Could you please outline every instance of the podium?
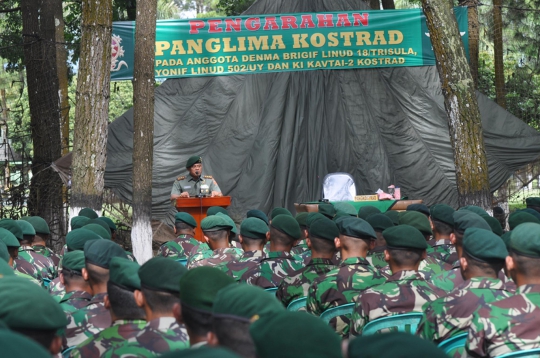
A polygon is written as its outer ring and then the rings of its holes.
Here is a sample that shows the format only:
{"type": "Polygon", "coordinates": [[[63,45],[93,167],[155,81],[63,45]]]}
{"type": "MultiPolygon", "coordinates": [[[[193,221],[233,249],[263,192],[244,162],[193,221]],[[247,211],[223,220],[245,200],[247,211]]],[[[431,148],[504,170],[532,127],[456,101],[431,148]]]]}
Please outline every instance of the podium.
{"type": "Polygon", "coordinates": [[[207,209],[213,206],[217,206],[225,208],[229,206],[231,202],[231,196],[223,196],[221,197],[203,197],[177,198],[175,205],[178,212],[186,212],[193,216],[197,223],[197,227],[195,230],[195,238],[203,243],[204,241],[200,223],[206,216],[207,209]]]}

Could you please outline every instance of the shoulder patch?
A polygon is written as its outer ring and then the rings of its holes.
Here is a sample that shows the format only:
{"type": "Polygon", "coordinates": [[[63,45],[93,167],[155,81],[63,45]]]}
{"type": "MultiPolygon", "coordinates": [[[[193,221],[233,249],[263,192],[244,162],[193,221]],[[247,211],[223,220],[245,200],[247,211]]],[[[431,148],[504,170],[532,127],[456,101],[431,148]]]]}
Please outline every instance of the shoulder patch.
{"type": "Polygon", "coordinates": [[[207,179],[212,179],[214,178],[210,175],[204,175],[204,178],[207,179]]]}
{"type": "Polygon", "coordinates": [[[178,176],[176,180],[181,181],[179,180],[183,180],[187,177],[183,176],[179,176],[179,178],[178,176]]]}

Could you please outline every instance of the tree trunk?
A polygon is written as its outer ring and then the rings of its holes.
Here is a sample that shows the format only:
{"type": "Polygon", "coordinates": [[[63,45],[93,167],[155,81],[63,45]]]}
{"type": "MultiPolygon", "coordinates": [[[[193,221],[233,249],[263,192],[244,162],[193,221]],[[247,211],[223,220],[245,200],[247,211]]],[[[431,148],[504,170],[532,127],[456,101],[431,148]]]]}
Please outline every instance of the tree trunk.
{"type": "Polygon", "coordinates": [[[395,9],[395,5],[394,0],[382,0],[382,5],[384,10],[393,9],[395,9]]]}
{"type": "Polygon", "coordinates": [[[504,69],[503,58],[503,53],[502,14],[501,12],[502,0],[493,0],[493,26],[494,48],[495,83],[496,101],[501,107],[506,108],[506,98],[504,69]]]}
{"type": "Polygon", "coordinates": [[[62,183],[59,176],[50,168],[50,164],[61,156],[60,117],[56,60],[55,33],[55,25],[53,8],[51,0],[21,0],[21,6],[23,25],[24,58],[26,70],[31,121],[31,133],[33,145],[32,178],[28,203],[30,215],[38,215],[42,217],[48,222],[54,247],[61,246],[60,237],[63,236],[62,183]]]}
{"type": "Polygon", "coordinates": [[[474,82],[474,88],[477,89],[478,88],[479,54],[479,31],[478,8],[478,0],[465,0],[459,2],[459,6],[468,6],[468,27],[469,35],[468,33],[469,45],[469,64],[471,72],[472,77],[474,82]]]}
{"type": "Polygon", "coordinates": [[[474,85],[457,24],[450,1],[445,0],[421,0],[426,19],[436,59],[446,110],[448,114],[450,138],[454,154],[454,158],[459,205],[477,205],[489,211],[491,210],[491,198],[486,154],[484,144],[480,114],[475,93],[474,85]]]}
{"type": "Polygon", "coordinates": [[[101,213],[103,189],[104,185],[104,175],[106,164],[106,152],[108,125],[108,114],[110,91],[111,46],[112,26],[112,0],[82,0],[80,55],[76,94],[76,105],[73,150],[72,175],[72,187],[70,213],[70,217],[77,215],[81,208],[89,207],[101,213]]]}
{"type": "Polygon", "coordinates": [[[369,5],[371,9],[376,10],[380,10],[380,4],[379,0],[369,0],[369,5]]]}
{"type": "Polygon", "coordinates": [[[132,240],[133,253],[140,265],[152,257],[152,229],[151,225],[152,203],[152,179],[154,124],[154,85],[155,81],[154,72],[156,25],[157,0],[137,0],[137,13],[135,43],[135,53],[137,53],[134,63],[133,96],[133,105],[134,109],[133,116],[134,124],[133,147],[133,224],[131,236],[132,240]]]}

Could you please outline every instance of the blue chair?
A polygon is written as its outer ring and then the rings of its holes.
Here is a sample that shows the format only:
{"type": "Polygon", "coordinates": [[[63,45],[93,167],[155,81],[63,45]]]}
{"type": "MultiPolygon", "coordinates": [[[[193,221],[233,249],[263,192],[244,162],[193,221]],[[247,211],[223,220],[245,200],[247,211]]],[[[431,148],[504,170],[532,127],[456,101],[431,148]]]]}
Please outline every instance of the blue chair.
{"type": "Polygon", "coordinates": [[[70,356],[70,352],[75,348],[77,347],[75,346],[71,346],[73,347],[69,347],[62,352],[62,357],[65,358],[69,358],[70,356]]]}
{"type": "Polygon", "coordinates": [[[540,357],[540,348],[535,348],[537,349],[534,349],[518,351],[502,355],[497,357],[498,358],[513,358],[517,357],[524,358],[536,358],[540,357]]]}
{"type": "Polygon", "coordinates": [[[460,348],[464,347],[467,339],[468,333],[461,333],[446,340],[440,343],[438,346],[440,349],[444,350],[447,355],[452,356],[455,351],[460,348]]]}
{"type": "Polygon", "coordinates": [[[271,287],[273,288],[268,288],[264,290],[274,295],[275,297],[278,287],[271,287]]]}
{"type": "Polygon", "coordinates": [[[176,261],[180,263],[184,266],[188,265],[187,264],[187,259],[176,259],[176,261]]]}
{"type": "Polygon", "coordinates": [[[49,288],[51,281],[49,278],[43,278],[43,286],[47,289],[49,288]]]}
{"type": "Polygon", "coordinates": [[[415,334],[417,328],[422,318],[423,313],[412,312],[410,313],[395,315],[384,317],[379,318],[366,324],[362,331],[362,335],[371,335],[380,332],[381,330],[390,329],[393,331],[405,332],[408,333],[415,334]]]}
{"type": "Polygon", "coordinates": [[[334,318],[340,316],[349,315],[349,316],[353,314],[355,304],[353,303],[350,303],[346,304],[331,308],[323,312],[320,316],[320,317],[324,322],[328,324],[332,318],[334,318]]]}
{"type": "Polygon", "coordinates": [[[306,307],[306,303],[307,299],[306,297],[302,297],[292,301],[288,306],[287,309],[289,311],[298,311],[306,307]]]}

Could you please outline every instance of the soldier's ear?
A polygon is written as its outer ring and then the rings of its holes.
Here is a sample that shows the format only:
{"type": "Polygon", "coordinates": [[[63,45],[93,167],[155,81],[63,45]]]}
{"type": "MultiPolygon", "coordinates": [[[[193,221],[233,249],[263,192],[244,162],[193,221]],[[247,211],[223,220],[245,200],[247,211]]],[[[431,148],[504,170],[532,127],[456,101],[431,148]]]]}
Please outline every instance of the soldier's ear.
{"type": "Polygon", "coordinates": [[[54,336],[49,347],[49,351],[53,356],[57,355],[61,352],[62,344],[62,337],[60,336],[54,336]]]}
{"type": "Polygon", "coordinates": [[[81,272],[82,276],[85,281],[89,281],[89,277],[88,272],[86,268],[82,268],[81,272]]]}
{"type": "Polygon", "coordinates": [[[338,249],[340,249],[342,244],[341,245],[341,241],[339,237],[337,237],[334,239],[335,247],[338,249]]]}
{"type": "Polygon", "coordinates": [[[510,274],[514,269],[515,271],[515,262],[511,255],[507,256],[505,261],[507,272],[510,274]]]}
{"type": "Polygon", "coordinates": [[[266,234],[266,239],[265,243],[270,242],[270,232],[269,230],[266,234]]]}
{"type": "Polygon", "coordinates": [[[63,273],[60,273],[59,275],[59,279],[62,284],[63,285],[65,286],[64,280],[64,276],[63,273]]]}
{"type": "Polygon", "coordinates": [[[110,310],[111,306],[110,307],[110,302],[107,294],[104,298],[104,307],[108,310],[110,310]]]}
{"type": "Polygon", "coordinates": [[[173,307],[173,315],[175,318],[178,324],[182,324],[184,323],[182,315],[181,304],[179,303],[175,303],[173,307]]]}
{"type": "Polygon", "coordinates": [[[239,234],[238,237],[238,241],[239,239],[240,244],[243,244],[243,240],[242,235],[239,234]]]}
{"type": "Polygon", "coordinates": [[[430,216],[428,219],[430,223],[430,226],[433,232],[434,229],[434,225],[432,220],[430,216]]]}
{"type": "Polygon", "coordinates": [[[306,243],[309,249],[311,249],[311,242],[309,238],[306,238],[306,243]]]}
{"type": "Polygon", "coordinates": [[[216,334],[214,332],[210,331],[208,331],[206,336],[207,338],[207,344],[210,346],[219,346],[219,341],[216,334]]]}
{"type": "Polygon", "coordinates": [[[134,293],[134,298],[137,305],[138,306],[142,308],[145,306],[145,299],[143,293],[139,290],[135,290],[134,293]]]}
{"type": "Polygon", "coordinates": [[[173,229],[175,234],[177,234],[177,230],[175,225],[174,224],[173,229]]]}
{"type": "Polygon", "coordinates": [[[449,237],[450,237],[450,240],[453,245],[457,244],[456,243],[456,236],[454,232],[452,232],[449,237]]]}
{"type": "Polygon", "coordinates": [[[203,235],[205,241],[207,244],[210,240],[206,235],[203,235]]]}
{"type": "Polygon", "coordinates": [[[460,261],[460,265],[462,270],[465,271],[466,271],[468,267],[468,263],[466,258],[465,257],[461,257],[459,261],[460,261]]]}
{"type": "Polygon", "coordinates": [[[384,252],[384,258],[386,262],[390,262],[390,256],[389,251],[385,249],[384,252]]]}

